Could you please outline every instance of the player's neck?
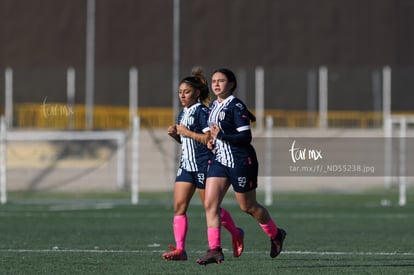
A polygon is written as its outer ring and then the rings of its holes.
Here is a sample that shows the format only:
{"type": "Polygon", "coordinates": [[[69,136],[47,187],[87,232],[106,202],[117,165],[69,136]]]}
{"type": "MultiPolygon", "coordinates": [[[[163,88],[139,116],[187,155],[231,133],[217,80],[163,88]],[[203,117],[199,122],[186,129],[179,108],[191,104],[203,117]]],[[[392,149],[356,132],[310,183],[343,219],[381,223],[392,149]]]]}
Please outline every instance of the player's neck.
{"type": "Polygon", "coordinates": [[[231,96],[233,94],[229,93],[231,94],[228,94],[220,96],[217,97],[218,102],[221,103],[223,102],[231,96]]]}

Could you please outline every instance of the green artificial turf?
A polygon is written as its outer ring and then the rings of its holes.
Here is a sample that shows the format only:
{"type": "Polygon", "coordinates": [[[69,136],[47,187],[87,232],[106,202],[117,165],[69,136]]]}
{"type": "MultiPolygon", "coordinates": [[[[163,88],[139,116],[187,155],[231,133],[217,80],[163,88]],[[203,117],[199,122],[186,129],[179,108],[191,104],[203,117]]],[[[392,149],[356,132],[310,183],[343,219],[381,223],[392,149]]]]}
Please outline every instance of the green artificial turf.
{"type": "Polygon", "coordinates": [[[164,261],[161,256],[169,244],[174,244],[171,224],[173,214],[171,193],[141,194],[139,205],[131,205],[127,195],[92,195],[81,197],[60,196],[51,199],[44,195],[10,194],[8,203],[0,206],[0,274],[297,274],[411,274],[414,269],[414,195],[408,194],[406,207],[396,205],[396,193],[383,191],[383,193],[335,194],[279,194],[274,197],[274,204],[267,207],[277,224],[288,232],[282,254],[273,260],[269,256],[270,241],[253,218],[240,211],[231,195],[226,197],[223,206],[230,211],[237,225],[245,230],[245,250],[241,258],[233,258],[231,248],[231,236],[223,228],[222,241],[225,257],[224,263],[200,266],[194,262],[206,252],[207,244],[204,212],[196,195],[188,211],[189,227],[186,246],[189,260],[185,262],[164,261]]]}

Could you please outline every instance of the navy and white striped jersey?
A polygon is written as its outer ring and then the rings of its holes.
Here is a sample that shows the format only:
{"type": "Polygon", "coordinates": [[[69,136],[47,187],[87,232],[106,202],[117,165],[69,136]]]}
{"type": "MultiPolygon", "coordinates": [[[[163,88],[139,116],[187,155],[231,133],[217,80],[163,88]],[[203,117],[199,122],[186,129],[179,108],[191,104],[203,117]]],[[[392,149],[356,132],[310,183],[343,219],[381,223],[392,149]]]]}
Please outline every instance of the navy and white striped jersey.
{"type": "MultiPolygon", "coordinates": [[[[199,170],[199,168],[207,166],[208,162],[212,157],[212,152],[208,149],[206,145],[198,142],[194,140],[190,137],[182,136],[181,134],[181,155],[180,168],[184,169],[190,172],[195,172],[199,170]]],[[[209,127],[207,123],[208,117],[208,108],[200,103],[197,103],[187,108],[185,106],[178,116],[178,124],[184,125],[190,130],[196,133],[205,133],[209,131],[209,127]]]]}
{"type": "Polygon", "coordinates": [[[252,138],[250,123],[250,115],[244,103],[233,95],[231,95],[223,101],[219,103],[216,99],[210,106],[209,123],[214,123],[218,125],[221,130],[218,135],[215,144],[215,159],[222,164],[230,168],[239,167],[243,167],[252,162],[257,162],[256,152],[251,144],[252,138]]]}

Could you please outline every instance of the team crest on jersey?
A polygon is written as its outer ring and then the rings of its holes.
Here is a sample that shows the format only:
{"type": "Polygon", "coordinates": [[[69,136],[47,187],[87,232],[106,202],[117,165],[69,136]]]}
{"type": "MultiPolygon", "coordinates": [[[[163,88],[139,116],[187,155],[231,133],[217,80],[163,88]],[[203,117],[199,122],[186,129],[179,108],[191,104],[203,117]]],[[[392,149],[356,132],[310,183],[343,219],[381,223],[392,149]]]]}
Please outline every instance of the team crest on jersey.
{"type": "Polygon", "coordinates": [[[225,112],[221,111],[219,115],[219,120],[224,120],[225,116],[225,112]]]}
{"type": "Polygon", "coordinates": [[[235,106],[236,106],[241,110],[245,109],[244,108],[243,104],[239,103],[236,103],[235,106]]]}

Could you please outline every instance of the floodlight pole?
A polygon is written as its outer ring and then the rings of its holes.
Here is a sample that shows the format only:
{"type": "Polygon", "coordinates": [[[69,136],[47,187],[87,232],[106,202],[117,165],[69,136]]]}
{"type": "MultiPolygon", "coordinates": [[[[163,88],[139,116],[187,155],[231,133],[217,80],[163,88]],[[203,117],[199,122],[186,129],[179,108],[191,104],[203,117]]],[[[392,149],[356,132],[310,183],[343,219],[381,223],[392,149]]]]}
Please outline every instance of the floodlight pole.
{"type": "Polygon", "coordinates": [[[94,98],[94,90],[95,68],[94,66],[95,60],[95,0],[87,0],[87,7],[86,30],[86,49],[85,82],[85,91],[86,95],[85,100],[86,107],[85,114],[85,123],[87,129],[93,129],[93,120],[94,98]]]}
{"type": "MultiPolygon", "coordinates": [[[[172,84],[172,92],[173,114],[173,119],[172,123],[175,123],[176,117],[178,116],[179,108],[178,94],[177,92],[179,83],[180,69],[180,0],[174,0],[173,7],[173,70],[172,74],[173,79],[172,84]]],[[[179,147],[177,143],[175,144],[174,157],[175,163],[178,163],[179,153],[179,147]]]]}
{"type": "Polygon", "coordinates": [[[173,15],[173,85],[172,89],[173,109],[173,122],[178,115],[178,111],[179,105],[177,91],[179,82],[180,68],[180,0],[174,0],[173,15]]]}

